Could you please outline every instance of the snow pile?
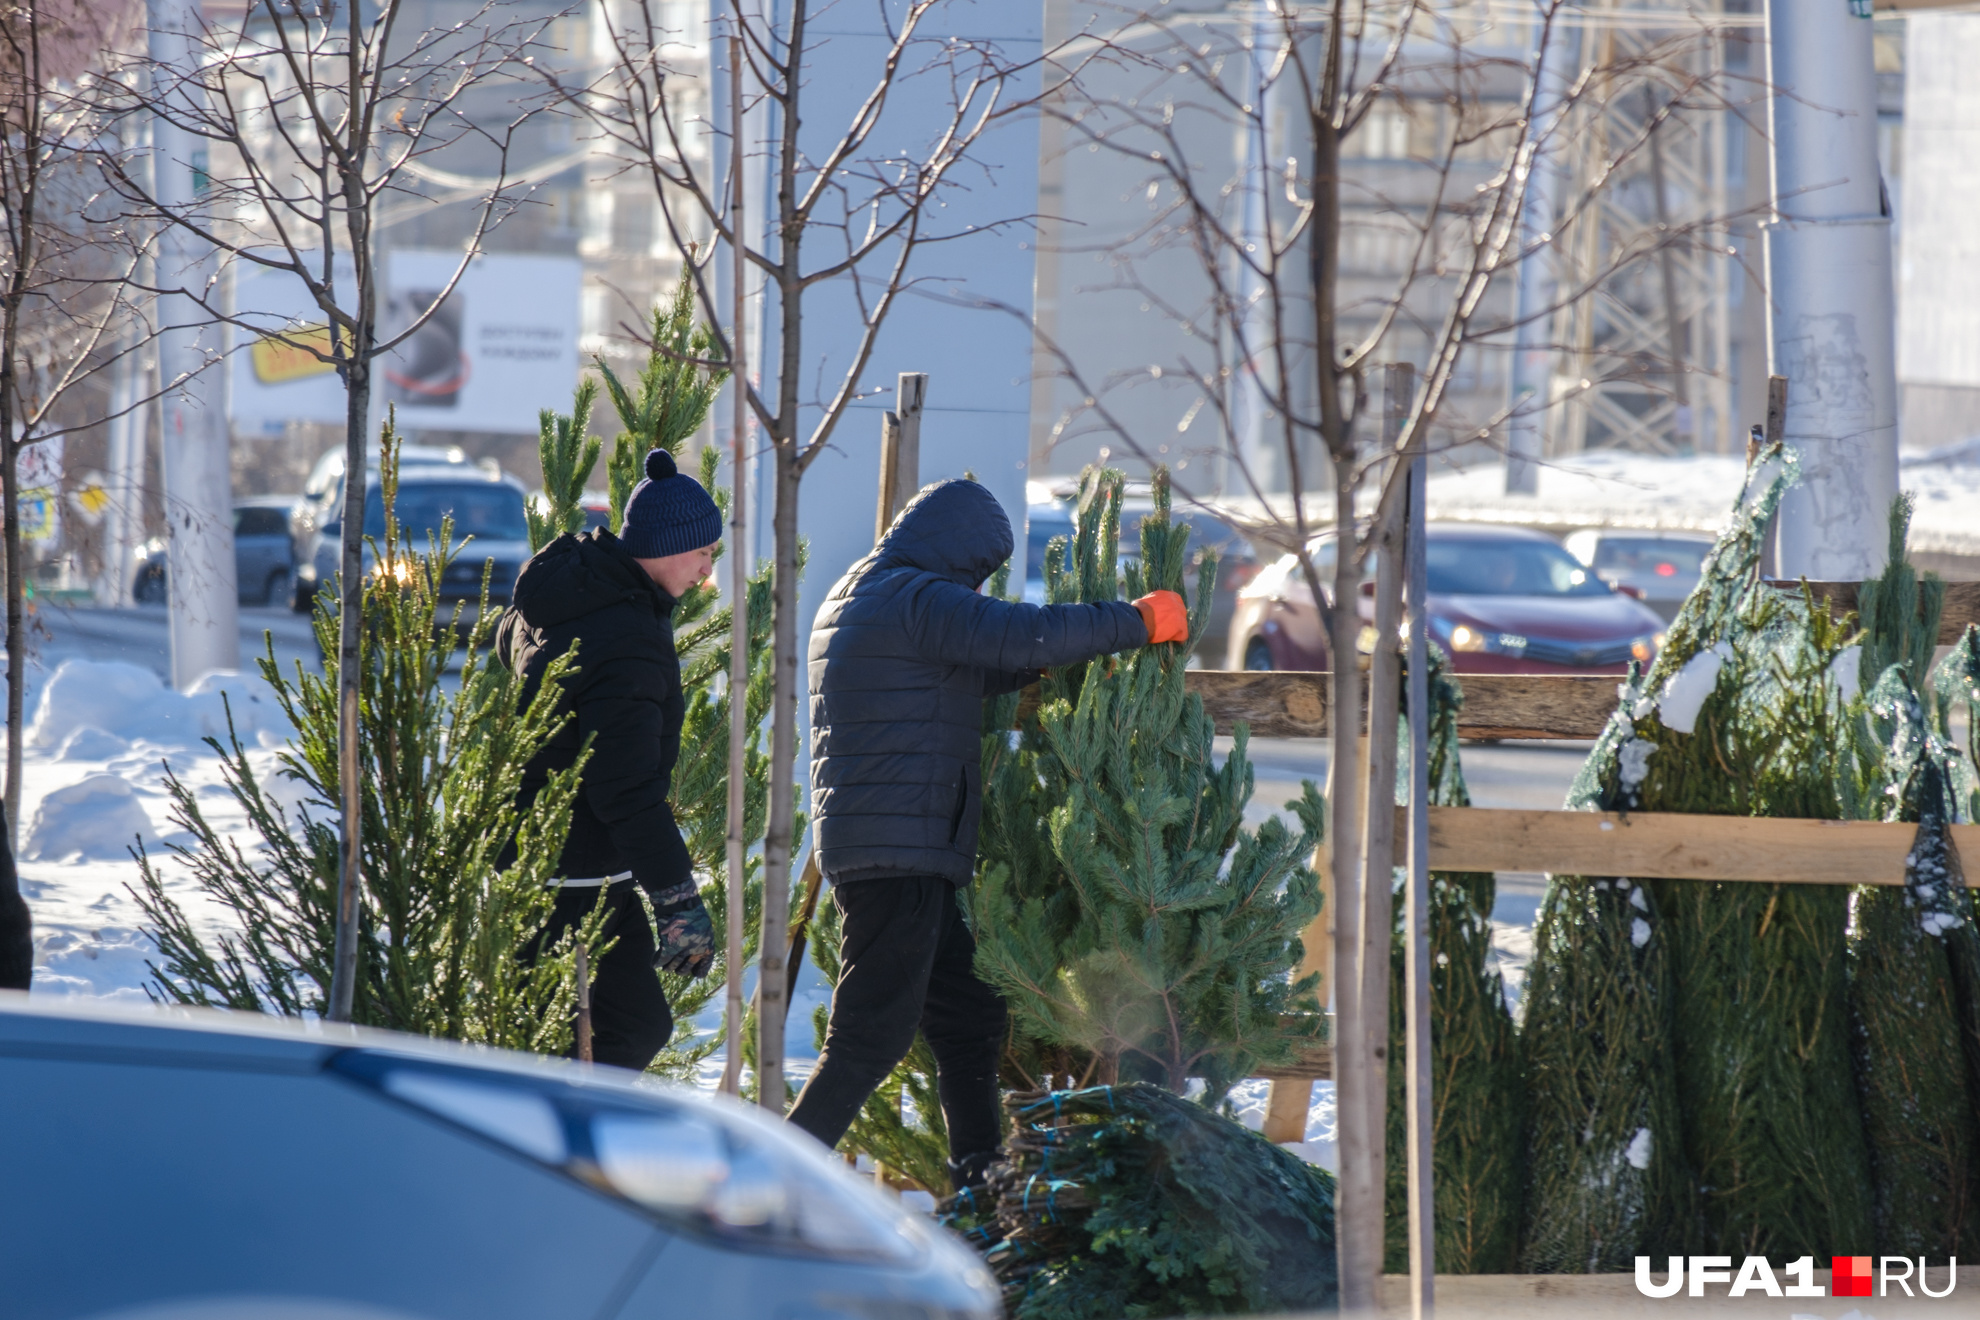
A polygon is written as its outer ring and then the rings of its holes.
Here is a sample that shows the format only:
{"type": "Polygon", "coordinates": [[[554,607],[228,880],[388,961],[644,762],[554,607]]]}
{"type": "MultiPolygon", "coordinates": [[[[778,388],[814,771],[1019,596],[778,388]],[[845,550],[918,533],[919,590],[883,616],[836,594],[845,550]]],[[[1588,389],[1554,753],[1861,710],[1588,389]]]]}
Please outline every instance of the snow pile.
{"type": "Polygon", "coordinates": [[[157,846],[149,818],[126,780],[111,774],[97,774],[45,795],[34,815],[22,852],[28,861],[116,860],[124,857],[140,838],[149,849],[157,846]]]}
{"type": "MultiPolygon", "coordinates": [[[[63,749],[66,740],[84,730],[128,743],[147,742],[162,746],[197,746],[203,737],[226,738],[229,703],[235,729],[245,745],[269,745],[287,728],[269,685],[257,675],[221,671],[206,675],[186,694],[171,690],[152,670],[121,662],[67,659],[46,682],[26,734],[28,747],[63,749]]],[[[70,750],[62,759],[106,759],[93,753],[70,750]]],[[[93,738],[96,746],[109,745],[93,738]]]]}
{"type": "Polygon", "coordinates": [[[1656,709],[1662,725],[1675,732],[1692,734],[1703,705],[1715,689],[1725,661],[1733,656],[1732,647],[1726,642],[1722,641],[1692,655],[1678,672],[1668,679],[1656,702],[1656,709]]]}

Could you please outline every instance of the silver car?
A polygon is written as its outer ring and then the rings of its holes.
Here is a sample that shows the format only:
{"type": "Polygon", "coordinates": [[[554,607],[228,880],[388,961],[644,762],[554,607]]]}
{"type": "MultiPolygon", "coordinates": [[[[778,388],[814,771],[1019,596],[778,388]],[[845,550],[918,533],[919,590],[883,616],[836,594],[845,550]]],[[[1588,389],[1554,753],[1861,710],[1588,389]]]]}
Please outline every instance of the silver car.
{"type": "Polygon", "coordinates": [[[0,1311],[12,1320],[96,1317],[102,1320],[368,1320],[638,1317],[963,1320],[1001,1315],[997,1289],[977,1257],[943,1231],[875,1191],[808,1137],[741,1105],[621,1072],[382,1033],[214,1012],[81,1005],[0,991],[0,1120],[7,1134],[0,1200],[0,1311]]]}
{"type": "MultiPolygon", "coordinates": [[[[437,592],[445,612],[456,602],[466,606],[461,626],[472,626],[486,572],[491,606],[498,609],[508,604],[518,572],[530,557],[524,488],[519,481],[498,471],[463,465],[409,467],[400,474],[395,511],[408,544],[420,552],[435,544],[444,521],[451,519],[456,557],[448,567],[437,592]]],[[[298,521],[299,551],[293,605],[298,612],[309,612],[316,592],[336,581],[341,553],[342,488],[334,488],[318,507],[308,509],[298,521]]],[[[367,571],[372,563],[370,543],[382,541],[385,530],[381,487],[374,477],[366,485],[363,531],[367,571]]]]}
{"type": "Polygon", "coordinates": [[[1712,535],[1698,532],[1585,529],[1566,537],[1565,548],[1618,591],[1645,602],[1667,622],[1673,620],[1680,606],[1700,580],[1703,562],[1716,541],[1712,535]]]}

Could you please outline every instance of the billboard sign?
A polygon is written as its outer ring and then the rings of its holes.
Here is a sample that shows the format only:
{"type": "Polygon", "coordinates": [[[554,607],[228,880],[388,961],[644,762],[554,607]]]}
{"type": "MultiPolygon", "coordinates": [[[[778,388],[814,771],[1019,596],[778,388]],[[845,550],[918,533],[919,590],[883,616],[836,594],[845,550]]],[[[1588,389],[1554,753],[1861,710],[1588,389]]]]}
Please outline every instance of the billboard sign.
{"type": "MultiPolygon", "coordinates": [[[[534,434],[540,408],[566,408],[577,380],[581,264],[573,257],[502,254],[475,256],[450,295],[436,305],[460,258],[457,252],[404,250],[386,254],[386,294],[379,325],[381,339],[395,337],[424,313],[431,313],[410,338],[377,362],[373,382],[381,403],[395,404],[402,427],[534,434]]],[[[236,267],[235,314],[262,334],[238,332],[231,376],[233,420],[245,429],[279,430],[288,421],[341,422],[346,417],[344,388],[333,367],[316,356],[330,347],[327,320],[291,275],[242,264],[236,267]]],[[[346,258],[335,273],[340,288],[353,288],[354,276],[346,258]]]]}

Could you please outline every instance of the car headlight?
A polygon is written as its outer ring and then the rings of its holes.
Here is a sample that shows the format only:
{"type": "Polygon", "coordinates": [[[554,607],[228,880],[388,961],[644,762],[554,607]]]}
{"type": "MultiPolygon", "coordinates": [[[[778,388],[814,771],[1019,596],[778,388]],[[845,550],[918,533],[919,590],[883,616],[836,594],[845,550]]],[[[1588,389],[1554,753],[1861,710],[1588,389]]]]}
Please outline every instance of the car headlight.
{"type": "Polygon", "coordinates": [[[1524,654],[1529,640],[1523,635],[1487,630],[1471,625],[1432,618],[1432,632],[1439,635],[1452,651],[1471,653],[1524,654]]]}
{"type": "Polygon", "coordinates": [[[1663,647],[1667,636],[1663,631],[1637,638],[1631,644],[1631,656],[1639,663],[1648,664],[1663,647]]]}
{"type": "Polygon", "coordinates": [[[364,1050],[340,1053],[329,1066],[339,1074],[442,1121],[469,1130],[668,1222],[740,1246],[906,1265],[919,1261],[927,1251],[929,1230],[908,1213],[802,1146],[778,1126],[719,1104],[678,1100],[657,1089],[650,1098],[563,1083],[553,1078],[463,1068],[364,1050]]]}

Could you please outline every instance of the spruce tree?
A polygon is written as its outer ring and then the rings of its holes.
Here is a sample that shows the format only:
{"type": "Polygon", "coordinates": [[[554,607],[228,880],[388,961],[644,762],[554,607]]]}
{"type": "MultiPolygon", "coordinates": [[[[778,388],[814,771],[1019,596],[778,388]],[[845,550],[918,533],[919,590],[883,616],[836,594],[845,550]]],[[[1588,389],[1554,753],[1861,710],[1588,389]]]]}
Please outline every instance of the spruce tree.
{"type": "MultiPolygon", "coordinates": [[[[1524,1173],[1522,1151],[1523,1086],[1515,1030],[1500,973],[1489,965],[1496,876],[1488,873],[1432,873],[1428,919],[1431,948],[1431,1022],[1435,1267],[1439,1273],[1509,1273],[1516,1267],[1524,1173]]],[[[1391,1040],[1388,1086],[1386,1269],[1393,1274],[1408,1272],[1406,1013],[1404,902],[1398,894],[1392,947],[1391,1040]]],[[[1465,807],[1471,805],[1459,758],[1457,724],[1464,697],[1441,652],[1433,650],[1430,678],[1431,714],[1427,748],[1432,805],[1465,807]]],[[[1407,800],[1407,742],[1399,763],[1399,798],[1407,800]]]]}
{"type": "Polygon", "coordinates": [[[1921,823],[1903,886],[1863,886],[1854,896],[1849,933],[1851,1003],[1859,1082],[1870,1147],[1877,1251],[1915,1255],[1970,1255],[1980,1243],[1980,1131],[1974,1105],[1980,1058],[1968,1029],[1980,974],[1980,940],[1944,827],[1957,817],[1958,752],[1932,726],[1925,708],[1935,698],[1926,680],[1942,611],[1945,585],[1929,573],[1921,582],[1905,555],[1911,500],[1900,496],[1890,511],[1890,547],[1883,576],[1862,586],[1859,601],[1864,626],[1858,672],[1873,686],[1854,727],[1857,756],[1844,770],[1842,795],[1850,816],[1921,823]]]}
{"type": "MultiPolygon", "coordinates": [[[[484,598],[461,650],[455,647],[463,607],[442,613],[438,588],[455,554],[450,520],[423,552],[406,544],[395,514],[398,439],[388,421],[380,466],[386,530],[361,596],[364,618],[360,709],[363,831],[359,968],[353,1020],[364,1025],[554,1054],[569,1044],[574,939],[599,956],[596,917],[532,961],[523,956],[550,911],[555,873],[576,788],[578,767],[556,776],[525,811],[514,804],[524,765],[562,723],[553,696],[520,705],[521,680],[488,660],[484,648],[496,617],[484,598]],[[458,684],[449,692],[442,679],[453,657],[459,657],[458,684]],[[504,845],[514,839],[514,859],[502,865],[504,845]]],[[[338,879],[338,692],[336,592],[322,592],[313,621],[325,655],[325,674],[283,674],[270,645],[257,664],[295,733],[277,759],[277,776],[296,787],[279,795],[259,776],[237,736],[205,740],[221,758],[223,782],[260,843],[244,850],[206,819],[196,790],[168,772],[173,819],[192,841],[166,845],[203,897],[234,917],[235,930],[208,939],[189,918],[155,861],[139,850],[140,886],[133,891],[159,953],[147,991],[160,1000],[300,1017],[322,1015],[327,1005],[335,938],[338,879]]]]}
{"type": "Polygon", "coordinates": [[[1964,819],[1971,821],[1980,818],[1980,750],[1980,625],[1970,625],[1931,674],[1931,685],[1934,702],[1933,718],[1941,738],[1952,740],[1952,721],[1957,708],[1964,705],[1967,736],[1965,755],[1955,767],[1954,791],[1964,819]]]}
{"type": "MultiPolygon", "coordinates": [[[[1858,1183],[1839,1192],[1836,1241],[1866,1241],[1865,1158],[1852,1098],[1835,1080],[1848,1077],[1846,1044],[1839,1039],[1841,909],[1836,897],[1751,885],[1555,875],[1543,903],[1524,995],[1528,1178],[1521,1263],[1529,1272],[1627,1270],[1637,1254],[1663,1255],[1746,1240],[1751,1251],[1783,1250],[1778,1192],[1800,1158],[1858,1183]],[[1794,1087],[1812,1067],[1832,1070],[1799,1097],[1835,1119],[1832,1152],[1753,1149],[1802,1124],[1775,1122],[1753,1095],[1756,1071],[1768,1073],[1768,1098],[1796,1110],[1794,1087]],[[1813,1014],[1817,1030],[1790,1040],[1798,1014],[1813,1014]],[[1697,1168],[1719,1202],[1703,1214],[1697,1168]],[[1754,944],[1770,935],[1766,965],[1756,965],[1754,944]],[[1739,1212],[1759,1234],[1730,1231],[1739,1212]],[[1766,1208],[1754,1223],[1751,1212],[1750,1187],[1766,1208]],[[1770,990],[1765,973],[1778,968],[1785,984],[1770,990]],[[1782,1003],[1789,982],[1802,1002],[1782,1003]]],[[[1791,692],[1824,702],[1826,669],[1843,638],[1825,619],[1820,643],[1767,647],[1761,636],[1770,627],[1801,634],[1756,582],[1762,539],[1795,469],[1790,455],[1760,489],[1757,467],[1649,675],[1632,674],[1621,690],[1621,703],[1577,779],[1566,805],[1578,810],[1692,810],[1726,814],[1770,814],[1752,792],[1764,781],[1828,779],[1828,758],[1814,743],[1837,726],[1833,709],[1788,711],[1765,652],[1795,659],[1791,692]],[[1659,701],[1679,694],[1666,685],[1690,669],[1682,687],[1711,687],[1685,720],[1673,704],[1663,712],[1692,732],[1665,727],[1659,701]]]]}
{"type": "MultiPolygon", "coordinates": [[[[992,702],[979,882],[969,902],[979,973],[1005,996],[1013,1017],[1014,1066],[1032,1076],[1059,1073],[1105,1082],[1148,1079],[1178,1093],[1199,1077],[1211,1104],[1260,1065],[1284,1062],[1320,1029],[1312,979],[1293,981],[1302,930],[1319,911],[1318,880],[1307,864],[1322,830],[1320,799],[1312,784],[1290,806],[1302,824],[1296,833],[1275,817],[1253,831],[1241,824],[1253,785],[1242,725],[1222,766],[1213,759],[1213,723],[1183,682],[1190,641],[1056,669],[1044,679],[1036,720],[1012,735],[1015,701],[992,702]]],[[[1115,542],[1124,480],[1118,472],[1089,470],[1084,480],[1073,544],[1048,550],[1045,588],[1051,602],[1113,600],[1157,589],[1185,592],[1188,528],[1172,523],[1166,471],[1153,480],[1154,512],[1142,520],[1139,559],[1117,566],[1115,542]]],[[[1215,570],[1211,560],[1202,567],[1189,614],[1192,643],[1206,619],[1215,570]]]]}

